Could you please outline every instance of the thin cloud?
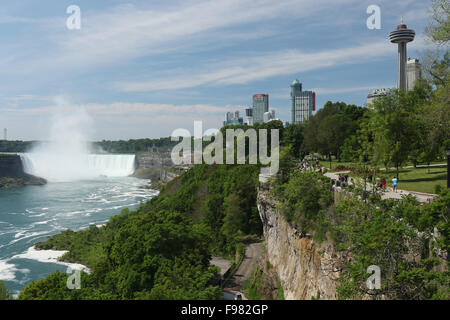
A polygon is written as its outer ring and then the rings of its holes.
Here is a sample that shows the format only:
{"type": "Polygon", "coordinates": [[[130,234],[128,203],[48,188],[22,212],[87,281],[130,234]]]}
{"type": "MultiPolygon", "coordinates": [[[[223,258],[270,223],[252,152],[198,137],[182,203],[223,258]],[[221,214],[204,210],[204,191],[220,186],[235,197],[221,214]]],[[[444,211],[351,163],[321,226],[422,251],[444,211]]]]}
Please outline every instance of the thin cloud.
{"type": "MultiPolygon", "coordinates": [[[[22,74],[53,70],[65,70],[90,71],[94,68],[128,61],[141,57],[145,57],[170,52],[178,52],[182,49],[189,51],[200,51],[223,45],[225,40],[228,45],[245,42],[247,40],[276,35],[274,30],[265,29],[260,25],[255,29],[247,30],[249,26],[264,22],[264,26],[276,25],[276,19],[291,17],[295,19],[306,17],[328,11],[335,4],[334,0],[217,0],[213,1],[199,0],[185,2],[175,6],[171,5],[161,8],[154,8],[129,4],[116,6],[108,10],[96,11],[82,10],[82,28],[74,32],[68,32],[64,27],[64,19],[59,18],[50,24],[46,23],[45,28],[53,31],[40,36],[42,42],[46,46],[41,48],[46,53],[41,56],[34,55],[26,56],[15,63],[13,69],[4,64],[3,72],[7,74],[22,74]],[[220,37],[220,32],[225,33],[225,38],[220,37]]],[[[342,0],[340,4],[357,3],[359,0],[342,0]]],[[[21,21],[22,17],[15,20],[21,21]]]]}
{"type": "Polygon", "coordinates": [[[384,41],[382,42],[365,44],[355,47],[329,50],[325,50],[313,53],[304,53],[298,50],[287,50],[259,56],[222,62],[219,67],[215,64],[204,66],[202,72],[185,70],[189,76],[178,75],[172,78],[160,79],[149,81],[120,83],[115,85],[119,90],[127,92],[137,92],[189,88],[205,85],[220,85],[243,84],[256,80],[260,80],[275,76],[295,74],[327,67],[332,67],[337,65],[361,63],[368,60],[392,54],[396,49],[384,41]]]}
{"type": "Polygon", "coordinates": [[[35,107],[15,108],[4,108],[3,111],[8,112],[18,113],[26,115],[49,114],[64,111],[70,112],[75,109],[85,109],[90,115],[107,116],[121,116],[133,114],[134,115],[163,115],[165,114],[170,116],[176,114],[199,114],[203,115],[208,114],[222,114],[225,112],[230,110],[231,106],[219,106],[204,104],[185,105],[163,104],[130,103],[126,102],[113,102],[115,103],[105,104],[91,103],[78,105],[62,104],[35,107]]]}

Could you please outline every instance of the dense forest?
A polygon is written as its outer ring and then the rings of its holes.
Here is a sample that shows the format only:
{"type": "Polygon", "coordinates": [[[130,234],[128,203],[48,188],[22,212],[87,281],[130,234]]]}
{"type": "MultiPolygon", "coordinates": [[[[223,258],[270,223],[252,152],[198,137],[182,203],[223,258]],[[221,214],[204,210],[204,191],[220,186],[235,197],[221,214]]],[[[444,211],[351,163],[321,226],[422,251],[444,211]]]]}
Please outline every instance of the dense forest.
{"type": "MultiPolygon", "coordinates": [[[[169,136],[165,138],[149,139],[136,139],[112,141],[104,140],[96,142],[92,142],[92,148],[94,152],[121,153],[130,153],[147,152],[150,147],[173,147],[177,142],[173,142],[169,136]]],[[[0,152],[25,152],[29,151],[40,142],[36,141],[18,141],[0,140],[0,152]]]]}
{"type": "Polygon", "coordinates": [[[55,273],[42,280],[30,283],[19,295],[20,299],[221,299],[221,291],[212,281],[216,268],[208,266],[212,253],[234,259],[236,253],[240,252],[244,243],[260,236],[262,229],[256,205],[256,187],[259,170],[257,165],[232,166],[220,165],[214,166],[198,165],[164,187],[159,196],[142,205],[135,211],[123,210],[121,214],[113,217],[105,226],[98,228],[94,226],[78,232],[66,231],[36,245],[40,249],[70,250],[63,258],[68,261],[76,261],[86,265],[93,271],[90,275],[82,273],[82,290],[69,290],[66,286],[67,274],[55,273]]]}
{"type": "Polygon", "coordinates": [[[29,150],[33,145],[33,144],[37,142],[29,141],[18,141],[0,140],[0,152],[25,152],[29,150]]]}
{"type": "Polygon", "coordinates": [[[93,142],[94,150],[99,150],[110,153],[131,153],[146,152],[149,148],[154,147],[171,147],[177,144],[177,141],[173,142],[169,136],[164,138],[152,139],[135,139],[114,141],[104,140],[97,142],[93,142]]]}

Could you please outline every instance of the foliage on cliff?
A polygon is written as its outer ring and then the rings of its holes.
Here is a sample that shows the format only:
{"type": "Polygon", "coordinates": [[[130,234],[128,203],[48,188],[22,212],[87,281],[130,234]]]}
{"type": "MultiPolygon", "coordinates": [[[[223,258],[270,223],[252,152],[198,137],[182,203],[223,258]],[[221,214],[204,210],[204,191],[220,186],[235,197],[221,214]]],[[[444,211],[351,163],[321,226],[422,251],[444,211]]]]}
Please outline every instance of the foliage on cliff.
{"type": "Polygon", "coordinates": [[[212,252],[232,256],[247,234],[261,234],[261,224],[256,206],[256,188],[259,169],[255,166],[230,166],[224,165],[214,166],[198,165],[170,183],[162,190],[159,196],[142,205],[135,211],[123,210],[121,214],[110,218],[109,222],[103,227],[92,226],[85,230],[74,232],[69,230],[54,236],[47,241],[36,245],[40,249],[68,250],[63,260],[85,264],[93,271],[90,275],[82,274],[82,290],[68,290],[66,286],[67,274],[55,273],[42,280],[29,283],[20,294],[18,299],[218,299],[221,295],[220,289],[211,283],[215,270],[209,263],[212,252]]]}
{"type": "Polygon", "coordinates": [[[324,228],[328,224],[326,215],[327,211],[333,202],[333,196],[330,190],[330,186],[329,179],[320,174],[311,172],[301,172],[297,170],[292,172],[287,183],[279,185],[274,189],[274,193],[281,201],[280,206],[280,210],[283,214],[288,222],[299,229],[303,233],[314,231],[317,239],[319,240],[324,238],[324,228]]]}
{"type": "Polygon", "coordinates": [[[448,263],[445,258],[448,254],[450,230],[449,222],[450,198],[450,192],[446,190],[432,203],[419,206],[415,198],[407,197],[400,202],[394,201],[363,202],[355,199],[342,201],[336,208],[335,218],[339,223],[334,230],[333,236],[341,249],[350,248],[353,256],[352,262],[347,265],[340,280],[339,294],[340,298],[356,298],[368,295],[373,298],[402,299],[450,299],[450,275],[448,269],[448,263]],[[370,265],[377,265],[381,270],[381,289],[375,290],[368,290],[365,282],[369,275],[365,272],[370,265]]]}
{"type": "Polygon", "coordinates": [[[298,173],[292,173],[288,182],[275,188],[274,192],[280,202],[280,211],[291,224],[304,234],[312,233],[315,239],[321,241],[327,239],[334,242],[338,250],[350,250],[352,260],[344,267],[339,283],[338,294],[341,299],[357,299],[370,296],[375,299],[450,299],[450,276],[447,259],[450,243],[450,190],[444,190],[432,203],[421,205],[411,196],[405,197],[402,201],[382,200],[378,197],[372,197],[366,202],[356,196],[347,198],[334,206],[330,185],[319,175],[312,173],[298,173]],[[370,265],[375,265],[381,268],[381,288],[377,290],[367,290],[366,281],[370,274],[365,272],[370,265]]]}
{"type": "Polygon", "coordinates": [[[3,300],[12,300],[13,298],[11,293],[7,290],[5,285],[3,281],[0,280],[0,301],[3,300]]]}
{"type": "Polygon", "coordinates": [[[256,266],[247,282],[244,284],[243,289],[247,298],[251,300],[285,300],[283,288],[280,280],[276,271],[267,259],[267,258],[264,254],[261,263],[256,266]]]}
{"type": "Polygon", "coordinates": [[[210,228],[213,235],[213,249],[216,253],[233,256],[235,252],[237,243],[239,243],[245,235],[254,234],[261,235],[262,229],[256,204],[256,189],[258,181],[259,167],[255,165],[198,165],[167,185],[158,197],[153,199],[145,205],[148,209],[152,208],[158,210],[162,209],[182,212],[193,218],[196,222],[205,224],[210,228]],[[181,180],[178,188],[171,187],[178,183],[177,179],[181,180]]]}
{"type": "MultiPolygon", "coordinates": [[[[18,299],[139,299],[143,298],[154,299],[214,299],[220,296],[219,288],[211,285],[210,281],[216,269],[209,267],[209,244],[211,240],[210,232],[206,226],[194,224],[187,216],[181,213],[162,210],[146,211],[142,207],[134,212],[125,211],[119,215],[111,218],[106,227],[98,229],[105,239],[100,243],[96,243],[99,237],[85,238],[86,232],[77,233],[74,243],[70,241],[69,247],[81,241],[80,248],[87,249],[91,246],[96,246],[104,256],[99,258],[92,267],[92,275],[84,274],[82,280],[82,290],[70,290],[66,288],[67,275],[58,273],[52,274],[45,279],[33,282],[26,286],[20,294],[18,299]],[[87,242],[83,242],[77,238],[82,236],[87,242]]],[[[60,239],[52,243],[65,246],[65,242],[60,239]]]]}

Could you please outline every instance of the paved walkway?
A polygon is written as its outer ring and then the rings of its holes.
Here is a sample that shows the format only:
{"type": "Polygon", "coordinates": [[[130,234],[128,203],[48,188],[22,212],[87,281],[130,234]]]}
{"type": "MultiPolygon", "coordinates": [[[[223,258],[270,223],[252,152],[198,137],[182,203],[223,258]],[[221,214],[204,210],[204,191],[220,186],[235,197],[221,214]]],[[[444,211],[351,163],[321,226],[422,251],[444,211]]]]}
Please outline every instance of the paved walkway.
{"type": "MultiPolygon", "coordinates": [[[[438,195],[419,192],[402,190],[398,189],[395,193],[391,187],[387,187],[385,191],[382,194],[381,199],[402,199],[402,196],[410,194],[417,198],[419,202],[423,203],[427,203],[432,201],[438,195]]],[[[338,175],[346,174],[350,171],[345,171],[341,172],[328,172],[324,174],[324,175],[332,179],[338,180],[338,175]]],[[[367,189],[372,191],[373,185],[369,183],[367,189]]],[[[351,178],[352,181],[355,178],[351,178]]],[[[349,184],[353,184],[351,181],[349,184]]]]}
{"type": "Polygon", "coordinates": [[[235,273],[228,282],[225,289],[233,290],[236,291],[240,291],[242,287],[250,277],[256,266],[262,254],[262,250],[261,243],[253,243],[247,246],[246,245],[245,254],[243,260],[239,267],[235,273]]]}

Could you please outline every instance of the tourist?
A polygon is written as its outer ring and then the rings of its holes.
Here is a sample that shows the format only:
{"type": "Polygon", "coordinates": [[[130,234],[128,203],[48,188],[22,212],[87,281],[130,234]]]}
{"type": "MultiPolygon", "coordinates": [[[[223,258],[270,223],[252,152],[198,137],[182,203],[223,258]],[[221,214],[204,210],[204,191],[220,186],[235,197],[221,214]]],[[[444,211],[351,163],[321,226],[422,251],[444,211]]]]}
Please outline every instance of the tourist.
{"type": "Polygon", "coordinates": [[[396,192],[397,192],[397,186],[398,180],[395,176],[392,180],[393,184],[393,191],[396,192]]]}
{"type": "Polygon", "coordinates": [[[381,187],[383,190],[387,187],[386,186],[387,182],[385,182],[387,181],[383,178],[380,179],[381,187]]]}

